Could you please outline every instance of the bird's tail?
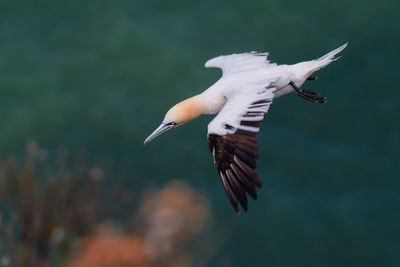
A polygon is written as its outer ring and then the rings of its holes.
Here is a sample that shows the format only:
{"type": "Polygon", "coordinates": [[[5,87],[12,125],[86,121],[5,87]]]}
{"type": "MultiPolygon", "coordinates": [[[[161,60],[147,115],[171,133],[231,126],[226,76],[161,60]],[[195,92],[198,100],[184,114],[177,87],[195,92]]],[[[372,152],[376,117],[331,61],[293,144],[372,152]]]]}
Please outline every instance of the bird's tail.
{"type": "Polygon", "coordinates": [[[338,54],[338,53],[342,51],[346,47],[348,43],[346,43],[338,48],[326,54],[319,58],[309,61],[301,62],[294,65],[295,66],[299,69],[300,69],[299,73],[302,73],[302,71],[305,71],[305,75],[304,75],[306,78],[316,71],[317,71],[326,66],[332,62],[340,58],[334,56],[338,54]]]}
{"type": "Polygon", "coordinates": [[[336,54],[340,53],[343,49],[347,47],[348,43],[346,43],[338,48],[326,54],[319,58],[312,61],[314,66],[315,70],[317,70],[326,66],[332,62],[335,61],[341,57],[335,57],[336,54]]]}

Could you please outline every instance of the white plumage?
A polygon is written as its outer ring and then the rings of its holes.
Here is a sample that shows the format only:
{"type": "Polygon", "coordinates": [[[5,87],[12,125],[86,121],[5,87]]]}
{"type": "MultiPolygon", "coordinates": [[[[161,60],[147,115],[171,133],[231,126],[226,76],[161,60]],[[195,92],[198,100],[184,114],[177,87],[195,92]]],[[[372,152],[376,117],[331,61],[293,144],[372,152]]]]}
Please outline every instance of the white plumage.
{"type": "MultiPolygon", "coordinates": [[[[265,113],[267,113],[269,107],[269,103],[266,105],[252,105],[261,100],[268,100],[272,102],[274,95],[275,88],[265,89],[265,87],[258,85],[244,84],[241,86],[237,86],[235,90],[231,91],[224,106],[215,118],[208,124],[208,134],[219,134],[217,135],[233,134],[237,128],[247,131],[256,132],[260,129],[251,126],[241,125],[242,121],[262,121],[265,113]],[[242,117],[249,112],[258,112],[254,116],[248,117],[242,117]],[[228,129],[225,127],[227,124],[233,127],[228,129]]],[[[267,82],[267,87],[272,82],[267,82]]]]}
{"type": "Polygon", "coordinates": [[[267,58],[269,54],[268,52],[260,53],[253,51],[253,52],[237,54],[227,55],[216,57],[207,61],[205,64],[205,68],[219,68],[223,70],[223,75],[226,76],[241,72],[248,72],[254,70],[264,69],[273,66],[278,66],[274,63],[271,64],[267,58]]]}
{"type": "Polygon", "coordinates": [[[335,55],[343,50],[348,44],[344,45],[315,60],[307,61],[291,65],[280,65],[268,62],[268,53],[261,53],[253,52],[216,57],[207,61],[204,67],[213,67],[222,69],[223,75],[216,83],[202,93],[179,103],[169,110],[160,126],[146,139],[145,144],[162,133],[179,125],[187,122],[202,114],[219,114],[208,124],[208,138],[209,148],[213,155],[215,163],[230,201],[235,210],[239,212],[239,202],[246,211],[247,209],[247,199],[246,194],[250,194],[253,198],[257,198],[255,186],[261,187],[261,182],[255,170],[256,166],[255,160],[258,156],[258,142],[256,136],[264,116],[268,111],[273,99],[296,90],[299,95],[313,102],[324,103],[326,99],[311,91],[298,89],[308,79],[312,79],[312,73],[324,67],[335,60],[335,55]]]}

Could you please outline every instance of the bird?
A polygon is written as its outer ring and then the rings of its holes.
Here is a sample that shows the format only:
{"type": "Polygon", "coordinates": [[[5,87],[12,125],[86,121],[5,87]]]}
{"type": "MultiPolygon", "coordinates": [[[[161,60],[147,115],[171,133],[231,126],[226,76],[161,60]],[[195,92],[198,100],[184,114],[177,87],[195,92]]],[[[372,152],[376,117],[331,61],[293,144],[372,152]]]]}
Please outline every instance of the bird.
{"type": "Polygon", "coordinates": [[[240,205],[246,213],[248,209],[247,194],[257,200],[256,187],[261,188],[261,181],[257,172],[256,160],[259,156],[259,145],[257,137],[263,119],[274,99],[294,91],[302,98],[315,103],[326,103],[327,99],[317,93],[307,89],[299,89],[305,81],[318,79],[312,74],[341,57],[334,57],[349,45],[347,43],[316,59],[297,63],[292,65],[272,63],[268,60],[269,52],[260,53],[255,51],[244,53],[218,56],[209,60],[205,63],[205,68],[218,68],[222,69],[222,75],[216,83],[201,93],[180,102],[173,106],[166,114],[160,126],[145,139],[144,144],[146,144],[155,138],[171,129],[175,128],[192,120],[203,114],[217,114],[208,125],[208,147],[213,156],[214,162],[229,200],[236,213],[240,214],[240,205]]]}

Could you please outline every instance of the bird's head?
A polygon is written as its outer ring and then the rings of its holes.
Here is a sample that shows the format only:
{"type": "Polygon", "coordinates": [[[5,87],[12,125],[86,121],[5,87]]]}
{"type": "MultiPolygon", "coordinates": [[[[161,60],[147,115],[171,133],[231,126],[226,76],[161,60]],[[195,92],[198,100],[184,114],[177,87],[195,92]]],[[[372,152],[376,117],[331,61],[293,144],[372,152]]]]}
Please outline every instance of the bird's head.
{"type": "Polygon", "coordinates": [[[198,95],[193,97],[185,100],[177,104],[170,109],[166,114],[162,123],[152,134],[148,136],[144,142],[146,144],[158,136],[167,131],[188,122],[202,114],[204,106],[198,95]]]}

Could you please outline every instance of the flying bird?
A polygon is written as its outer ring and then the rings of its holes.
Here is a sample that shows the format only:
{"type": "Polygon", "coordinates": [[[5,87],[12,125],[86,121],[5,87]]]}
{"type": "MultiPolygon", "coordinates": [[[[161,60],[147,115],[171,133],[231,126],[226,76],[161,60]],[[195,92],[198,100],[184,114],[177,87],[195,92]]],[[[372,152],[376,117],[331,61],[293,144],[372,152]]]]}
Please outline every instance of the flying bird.
{"type": "Polygon", "coordinates": [[[144,142],[145,144],[167,131],[192,120],[202,114],[217,114],[208,126],[208,146],[213,156],[216,167],[228,197],[235,211],[239,213],[239,203],[246,212],[248,208],[247,194],[257,199],[256,187],[261,187],[261,182],[256,170],[256,160],[259,156],[257,135],[263,119],[274,99],[278,97],[295,91],[299,96],[316,103],[326,103],[326,98],[313,91],[300,88],[306,80],[312,80],[317,79],[312,74],[336,60],[335,55],[342,51],[347,45],[347,43],[315,60],[306,61],[291,65],[271,63],[268,59],[269,53],[252,52],[219,56],[209,60],[205,64],[205,68],[222,68],[222,77],[208,89],[201,93],[176,104],[166,114],[162,123],[144,142]]]}

